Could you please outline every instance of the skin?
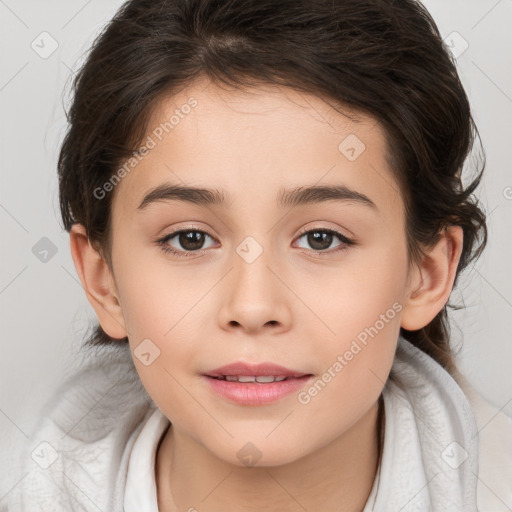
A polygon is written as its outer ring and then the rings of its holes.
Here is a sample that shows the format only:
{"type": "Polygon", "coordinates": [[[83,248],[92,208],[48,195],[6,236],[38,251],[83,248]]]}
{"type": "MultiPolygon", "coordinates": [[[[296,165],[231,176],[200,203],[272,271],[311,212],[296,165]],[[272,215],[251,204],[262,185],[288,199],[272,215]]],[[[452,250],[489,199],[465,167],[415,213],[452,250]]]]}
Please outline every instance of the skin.
{"type": "MultiPolygon", "coordinates": [[[[392,365],[400,326],[414,331],[428,324],[448,301],[462,247],[462,229],[452,225],[419,264],[408,265],[403,202],[386,157],[385,133],[376,120],[358,113],[356,121],[340,114],[316,96],[272,86],[233,91],[201,79],[174,96],[165,96],[149,121],[148,134],[191,97],[199,102],[116,187],[112,210],[113,220],[112,271],[89,241],[83,226],[76,224],[71,231],[71,251],[82,284],[104,330],[115,339],[128,336],[132,353],[145,338],[159,348],[161,354],[147,367],[134,355],[134,362],[142,382],[154,402],[172,423],[158,447],[155,467],[160,511],[182,510],[226,511],[236,502],[238,511],[280,510],[287,511],[320,510],[354,512],[363,510],[377,471],[377,402],[392,365]],[[296,392],[264,407],[236,405],[211,392],[199,373],[236,361],[271,362],[320,377],[367,327],[371,326],[396,303],[402,308],[308,404],[299,403],[296,392]],[[343,184],[371,198],[378,210],[351,201],[332,201],[281,209],[275,200],[279,189],[299,186],[343,184]],[[147,191],[163,182],[222,189],[232,199],[228,208],[165,200],[137,209],[147,191]],[[164,253],[155,240],[180,229],[206,231],[203,247],[187,259],[164,253]],[[316,230],[335,229],[356,243],[334,253],[344,243],[335,236],[324,250],[312,245],[300,229],[316,230]],[[355,134],[367,148],[352,162],[337,147],[349,134],[355,134]],[[235,250],[248,235],[255,239],[264,252],[249,264],[235,250]],[[250,441],[262,454],[256,465],[248,468],[236,454],[250,441]]],[[[179,251],[191,250],[175,238],[167,244],[179,251]]]]}

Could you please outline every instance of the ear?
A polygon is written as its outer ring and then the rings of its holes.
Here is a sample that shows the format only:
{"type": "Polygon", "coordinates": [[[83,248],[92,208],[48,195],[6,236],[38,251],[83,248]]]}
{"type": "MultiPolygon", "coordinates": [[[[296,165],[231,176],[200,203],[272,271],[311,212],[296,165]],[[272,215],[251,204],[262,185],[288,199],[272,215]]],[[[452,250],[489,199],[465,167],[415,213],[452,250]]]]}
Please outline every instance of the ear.
{"type": "Polygon", "coordinates": [[[411,272],[407,293],[404,303],[401,320],[401,327],[409,331],[419,330],[431,322],[448,301],[453,285],[462,250],[463,240],[463,229],[459,226],[450,226],[444,229],[438,242],[427,254],[420,265],[415,265],[411,272]]]}
{"type": "Polygon", "coordinates": [[[127,333],[114,278],[106,262],[91,244],[87,236],[85,228],[82,224],[74,224],[70,231],[70,242],[73,261],[83,287],[89,301],[95,311],[102,329],[112,338],[119,339],[126,337],[127,333]]]}

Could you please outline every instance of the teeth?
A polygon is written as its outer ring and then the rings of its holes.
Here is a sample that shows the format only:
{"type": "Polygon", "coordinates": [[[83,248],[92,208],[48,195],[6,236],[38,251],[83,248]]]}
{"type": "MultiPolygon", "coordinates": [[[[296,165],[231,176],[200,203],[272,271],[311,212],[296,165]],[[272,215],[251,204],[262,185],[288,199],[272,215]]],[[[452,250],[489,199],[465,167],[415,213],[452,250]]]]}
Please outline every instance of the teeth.
{"type": "Polygon", "coordinates": [[[259,376],[254,379],[258,382],[263,383],[270,383],[275,381],[275,377],[271,376],[259,376]]]}
{"type": "Polygon", "coordinates": [[[255,382],[262,383],[268,383],[284,381],[288,377],[284,376],[234,376],[229,375],[218,377],[219,380],[236,381],[244,383],[251,383],[255,382]]]}
{"type": "Polygon", "coordinates": [[[238,376],[238,382],[254,382],[256,381],[256,377],[252,376],[238,376]]]}

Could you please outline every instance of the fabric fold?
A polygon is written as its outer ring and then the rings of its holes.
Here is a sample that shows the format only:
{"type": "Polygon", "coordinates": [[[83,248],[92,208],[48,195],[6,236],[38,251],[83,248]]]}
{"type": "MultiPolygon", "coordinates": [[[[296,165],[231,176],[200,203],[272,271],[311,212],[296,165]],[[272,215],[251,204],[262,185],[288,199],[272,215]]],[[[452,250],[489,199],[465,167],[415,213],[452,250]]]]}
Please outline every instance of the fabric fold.
{"type": "Polygon", "coordinates": [[[381,465],[364,512],[396,511],[409,512],[477,512],[476,499],[479,458],[479,439],[477,425],[469,402],[457,383],[446,370],[430,357],[400,336],[392,369],[383,391],[385,412],[385,427],[384,444],[381,465]]]}

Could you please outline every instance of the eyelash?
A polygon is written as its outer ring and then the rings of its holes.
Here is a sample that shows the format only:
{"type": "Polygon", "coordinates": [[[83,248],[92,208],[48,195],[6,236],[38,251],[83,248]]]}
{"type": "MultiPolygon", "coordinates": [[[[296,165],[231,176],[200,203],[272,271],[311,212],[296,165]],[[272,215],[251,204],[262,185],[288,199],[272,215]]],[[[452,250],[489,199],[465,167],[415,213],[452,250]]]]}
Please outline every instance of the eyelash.
{"type": "MultiPolygon", "coordinates": [[[[186,229],[181,229],[168,234],[156,241],[162,251],[167,254],[172,254],[178,257],[189,257],[194,256],[201,250],[193,251],[179,251],[172,248],[166,243],[180,233],[193,232],[197,232],[206,234],[212,238],[215,239],[211,234],[204,230],[193,228],[188,228],[186,229]]],[[[337,231],[332,229],[323,228],[303,229],[296,238],[299,239],[306,234],[313,232],[319,232],[332,234],[338,237],[342,244],[333,250],[327,251],[318,251],[312,250],[318,257],[325,257],[335,253],[337,254],[345,250],[350,246],[355,244],[355,242],[337,231]]]]}

